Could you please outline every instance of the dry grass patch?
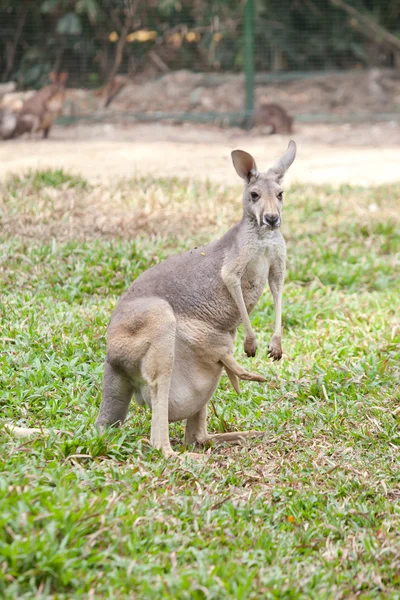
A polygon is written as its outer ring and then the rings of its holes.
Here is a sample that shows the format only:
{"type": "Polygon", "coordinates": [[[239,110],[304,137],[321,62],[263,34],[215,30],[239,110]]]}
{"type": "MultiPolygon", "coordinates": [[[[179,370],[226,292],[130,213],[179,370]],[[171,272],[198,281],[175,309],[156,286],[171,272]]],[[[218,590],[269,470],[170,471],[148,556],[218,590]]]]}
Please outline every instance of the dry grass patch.
{"type": "MultiPolygon", "coordinates": [[[[30,172],[22,177],[11,177],[0,186],[0,226],[5,237],[17,236],[42,239],[73,240],[88,240],[98,238],[130,238],[143,234],[154,237],[176,236],[185,239],[195,236],[209,237],[218,234],[241,218],[241,187],[228,188],[207,182],[154,179],[123,180],[110,187],[99,185],[90,185],[82,178],[59,170],[30,172]]],[[[338,189],[325,186],[294,185],[287,194],[289,199],[285,208],[285,234],[290,239],[302,233],[309,235],[338,230],[346,231],[356,225],[364,237],[367,251],[369,235],[399,224],[400,185],[395,185],[369,189],[342,186],[338,189]]]]}
{"type": "Polygon", "coordinates": [[[192,181],[156,180],[146,179],[120,182],[113,187],[90,186],[80,179],[62,172],[61,183],[55,187],[53,179],[48,176],[50,172],[31,173],[22,178],[10,178],[1,188],[0,222],[4,235],[46,239],[54,237],[58,240],[87,240],[99,238],[132,238],[139,234],[164,237],[172,235],[187,236],[217,230],[238,219],[240,214],[240,190],[231,190],[224,187],[192,181]]]}

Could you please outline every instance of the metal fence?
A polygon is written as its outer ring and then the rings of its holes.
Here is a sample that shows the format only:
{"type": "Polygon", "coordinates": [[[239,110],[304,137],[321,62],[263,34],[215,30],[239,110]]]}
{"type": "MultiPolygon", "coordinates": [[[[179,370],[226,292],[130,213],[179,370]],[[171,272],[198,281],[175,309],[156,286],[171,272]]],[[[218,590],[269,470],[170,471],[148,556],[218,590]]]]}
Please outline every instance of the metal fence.
{"type": "Polygon", "coordinates": [[[216,119],[227,123],[244,124],[249,121],[255,105],[265,99],[276,100],[302,120],[358,120],[376,118],[397,118],[397,71],[400,41],[396,34],[400,27],[400,7],[397,0],[250,0],[77,0],[0,0],[0,78],[2,82],[15,81],[20,91],[45,85],[50,71],[68,71],[70,88],[89,90],[87,99],[77,93],[68,94],[64,122],[83,118],[102,119],[115,117],[140,120],[164,119],[208,121],[216,119]],[[308,109],[299,102],[314,86],[321,99],[319,106],[311,96],[308,109]],[[147,85],[148,100],[140,95],[147,85]]]}

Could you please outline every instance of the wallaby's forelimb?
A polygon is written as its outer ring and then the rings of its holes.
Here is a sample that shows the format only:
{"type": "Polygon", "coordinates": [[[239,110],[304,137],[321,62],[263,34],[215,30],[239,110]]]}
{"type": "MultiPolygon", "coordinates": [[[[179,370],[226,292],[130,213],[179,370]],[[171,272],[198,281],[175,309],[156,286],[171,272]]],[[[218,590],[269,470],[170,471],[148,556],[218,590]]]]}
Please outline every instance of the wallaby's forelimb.
{"type": "Polygon", "coordinates": [[[275,360],[280,360],[282,356],[281,337],[282,339],[282,298],[285,270],[285,266],[283,262],[279,262],[278,264],[271,266],[268,278],[269,285],[273,298],[275,310],[275,324],[274,333],[269,345],[268,352],[270,357],[271,357],[275,360]]]}
{"type": "Polygon", "coordinates": [[[245,329],[246,336],[244,346],[245,351],[248,357],[254,357],[257,349],[257,344],[255,335],[253,331],[243,296],[241,281],[237,269],[237,265],[235,262],[234,264],[224,265],[221,271],[221,276],[224,282],[236,304],[239,310],[241,321],[245,329]]]}

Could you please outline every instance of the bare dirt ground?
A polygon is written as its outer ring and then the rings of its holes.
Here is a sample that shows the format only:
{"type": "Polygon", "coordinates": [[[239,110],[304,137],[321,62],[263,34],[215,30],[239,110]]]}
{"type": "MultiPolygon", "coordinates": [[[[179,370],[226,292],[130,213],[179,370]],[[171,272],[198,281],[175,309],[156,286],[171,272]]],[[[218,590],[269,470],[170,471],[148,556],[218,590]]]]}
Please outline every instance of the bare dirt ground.
{"type": "MultiPolygon", "coordinates": [[[[264,168],[283,152],[287,145],[289,136],[284,135],[269,136],[255,130],[248,133],[239,129],[223,129],[209,126],[154,124],[113,125],[109,124],[83,124],[67,127],[53,127],[50,139],[22,139],[0,142],[0,179],[11,173],[20,174],[28,169],[45,168],[61,168],[80,174],[92,182],[108,183],[125,177],[146,176],[184,177],[206,179],[224,183],[237,183],[231,166],[230,151],[235,148],[241,148],[253,153],[258,160],[260,168],[264,168]]],[[[287,180],[311,183],[375,185],[400,180],[400,125],[395,122],[373,124],[317,125],[296,124],[292,137],[298,142],[298,157],[287,180]]]]}

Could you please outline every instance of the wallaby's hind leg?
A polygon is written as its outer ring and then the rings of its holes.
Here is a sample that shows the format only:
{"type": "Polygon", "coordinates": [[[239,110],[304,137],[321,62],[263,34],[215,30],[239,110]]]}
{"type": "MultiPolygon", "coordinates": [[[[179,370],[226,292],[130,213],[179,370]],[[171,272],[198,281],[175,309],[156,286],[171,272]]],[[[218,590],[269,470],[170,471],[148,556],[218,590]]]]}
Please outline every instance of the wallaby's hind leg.
{"type": "Polygon", "coordinates": [[[149,307],[146,325],[143,327],[145,339],[151,342],[146,345],[146,351],[141,361],[141,376],[149,386],[152,413],[151,424],[151,445],[155,448],[160,449],[166,457],[175,454],[171,448],[169,436],[169,421],[168,417],[169,407],[169,395],[175,355],[176,319],[169,304],[163,300],[155,299],[147,302],[149,307]]]}
{"type": "Polygon", "coordinates": [[[184,443],[187,445],[194,443],[203,443],[209,440],[210,437],[207,431],[207,404],[198,413],[187,419],[185,428],[185,432],[184,443]]]}
{"type": "Polygon", "coordinates": [[[136,385],[143,386],[148,390],[152,410],[151,427],[151,444],[162,451],[166,456],[174,454],[170,446],[168,425],[169,391],[174,362],[175,348],[176,320],[169,303],[157,298],[142,298],[125,305],[118,319],[111,323],[108,336],[107,351],[108,362],[106,364],[103,388],[103,397],[97,422],[99,426],[122,423],[126,416],[132,394],[136,385]]]}
{"type": "Polygon", "coordinates": [[[43,130],[43,139],[47,139],[49,135],[50,129],[50,127],[48,127],[43,130]]]}
{"type": "Polygon", "coordinates": [[[121,426],[127,415],[133,391],[133,385],[129,378],[123,373],[115,369],[110,363],[106,361],[104,369],[103,388],[102,400],[98,416],[95,424],[100,428],[106,426],[121,426]]]}
{"type": "Polygon", "coordinates": [[[151,444],[153,447],[161,450],[165,456],[170,456],[175,454],[170,446],[168,412],[169,404],[169,393],[174,361],[175,329],[175,318],[174,322],[166,323],[159,327],[157,339],[149,349],[142,363],[142,376],[149,385],[151,401],[152,418],[151,421],[151,444]]]}

